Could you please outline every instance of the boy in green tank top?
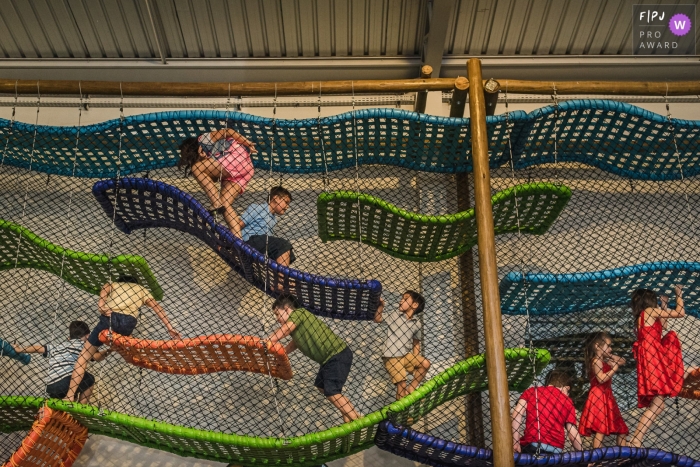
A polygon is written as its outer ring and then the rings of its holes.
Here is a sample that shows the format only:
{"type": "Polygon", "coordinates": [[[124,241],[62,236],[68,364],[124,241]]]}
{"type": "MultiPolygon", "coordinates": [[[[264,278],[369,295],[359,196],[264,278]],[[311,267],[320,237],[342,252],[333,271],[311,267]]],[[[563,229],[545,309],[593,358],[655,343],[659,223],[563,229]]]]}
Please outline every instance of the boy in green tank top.
{"type": "Polygon", "coordinates": [[[342,389],[347,379],[352,364],[353,354],[347,344],[330,329],[325,323],[305,309],[300,307],[295,297],[291,295],[282,295],[274,302],[273,307],[277,320],[281,327],[267,339],[269,343],[273,344],[291,335],[292,339],[285,347],[285,352],[289,354],[298,348],[307,357],[321,365],[313,385],[341,412],[345,423],[360,418],[352,404],[342,393],[342,389]]]}

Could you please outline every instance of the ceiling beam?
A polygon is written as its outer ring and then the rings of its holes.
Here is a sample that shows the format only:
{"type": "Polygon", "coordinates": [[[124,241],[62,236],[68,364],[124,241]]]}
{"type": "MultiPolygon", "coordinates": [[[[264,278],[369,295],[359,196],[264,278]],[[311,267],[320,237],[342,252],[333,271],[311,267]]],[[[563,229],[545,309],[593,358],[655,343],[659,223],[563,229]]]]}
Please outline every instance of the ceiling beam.
{"type": "MultiPolygon", "coordinates": [[[[248,82],[381,79],[414,79],[421,64],[420,57],[370,58],[339,57],[335,58],[257,59],[169,59],[166,67],[159,60],[125,59],[0,59],[0,79],[40,80],[49,77],[56,80],[112,81],[195,82],[248,82]]],[[[530,80],[620,80],[626,81],[693,80],[700,76],[700,57],[590,56],[501,57],[481,57],[484,77],[530,80]]],[[[463,76],[467,57],[449,56],[442,59],[440,76],[453,78],[463,76]]]]}
{"type": "Polygon", "coordinates": [[[161,46],[159,35],[157,30],[156,25],[154,18],[155,11],[152,11],[149,2],[149,0],[145,0],[146,7],[149,17],[154,37],[161,60],[162,64],[164,65],[166,64],[166,60],[163,49],[161,46]]]}
{"type": "MultiPolygon", "coordinates": [[[[433,67],[433,77],[440,77],[444,48],[449,27],[449,22],[456,4],[456,0],[434,0],[428,5],[432,7],[429,13],[429,31],[423,49],[423,65],[428,65],[433,67]]],[[[462,66],[465,66],[463,62],[462,66]]]]}

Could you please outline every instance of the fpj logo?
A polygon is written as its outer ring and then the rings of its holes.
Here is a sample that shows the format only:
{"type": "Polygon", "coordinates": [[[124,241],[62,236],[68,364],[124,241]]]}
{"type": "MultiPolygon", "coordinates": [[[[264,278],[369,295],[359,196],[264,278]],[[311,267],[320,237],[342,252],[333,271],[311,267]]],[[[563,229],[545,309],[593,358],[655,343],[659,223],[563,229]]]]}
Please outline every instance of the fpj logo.
{"type": "Polygon", "coordinates": [[[633,47],[635,55],[695,55],[695,34],[691,34],[695,20],[695,5],[633,5],[634,18],[633,29],[633,47]]]}

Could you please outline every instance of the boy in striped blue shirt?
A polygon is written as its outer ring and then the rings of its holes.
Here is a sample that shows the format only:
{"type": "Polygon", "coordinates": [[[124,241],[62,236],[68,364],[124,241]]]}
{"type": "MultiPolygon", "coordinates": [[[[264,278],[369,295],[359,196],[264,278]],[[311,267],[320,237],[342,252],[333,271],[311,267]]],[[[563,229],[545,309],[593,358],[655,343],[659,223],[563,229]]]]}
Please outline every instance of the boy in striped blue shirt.
{"type": "MultiPolygon", "coordinates": [[[[47,392],[50,398],[63,399],[67,394],[70,384],[72,372],[76,362],[90,333],[90,329],[86,323],[81,321],[72,321],[69,326],[69,340],[58,344],[35,345],[27,347],[13,346],[16,352],[33,353],[39,353],[49,358],[49,368],[47,380],[47,392]]],[[[80,404],[88,404],[95,380],[91,373],[85,372],[78,389],[80,404]]],[[[107,349],[106,351],[94,353],[93,361],[102,361],[111,350],[107,349]]]]}

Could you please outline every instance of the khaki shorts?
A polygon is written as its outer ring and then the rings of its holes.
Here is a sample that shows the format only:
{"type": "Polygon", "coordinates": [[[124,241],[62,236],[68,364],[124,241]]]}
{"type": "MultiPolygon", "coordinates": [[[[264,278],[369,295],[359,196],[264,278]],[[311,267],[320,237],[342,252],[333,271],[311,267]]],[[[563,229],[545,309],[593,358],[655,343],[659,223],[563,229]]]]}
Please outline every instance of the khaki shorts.
{"type": "Polygon", "coordinates": [[[385,358],[384,361],[385,367],[391,377],[393,384],[397,384],[407,379],[407,374],[411,374],[414,373],[417,367],[421,366],[426,359],[423,356],[410,353],[403,357],[385,358]]]}

